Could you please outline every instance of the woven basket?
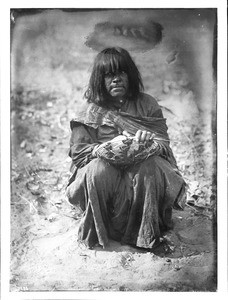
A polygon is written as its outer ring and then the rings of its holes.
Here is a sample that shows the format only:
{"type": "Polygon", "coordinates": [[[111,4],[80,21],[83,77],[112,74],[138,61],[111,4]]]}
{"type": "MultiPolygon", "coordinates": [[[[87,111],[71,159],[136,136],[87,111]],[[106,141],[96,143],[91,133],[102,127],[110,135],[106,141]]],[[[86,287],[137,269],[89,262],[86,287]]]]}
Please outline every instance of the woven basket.
{"type": "Polygon", "coordinates": [[[134,137],[128,137],[130,138],[116,140],[103,143],[97,148],[95,153],[97,157],[103,159],[109,163],[118,166],[127,166],[138,163],[144,160],[158,152],[158,145],[156,141],[152,140],[145,142],[141,143],[137,142],[134,137]]]}

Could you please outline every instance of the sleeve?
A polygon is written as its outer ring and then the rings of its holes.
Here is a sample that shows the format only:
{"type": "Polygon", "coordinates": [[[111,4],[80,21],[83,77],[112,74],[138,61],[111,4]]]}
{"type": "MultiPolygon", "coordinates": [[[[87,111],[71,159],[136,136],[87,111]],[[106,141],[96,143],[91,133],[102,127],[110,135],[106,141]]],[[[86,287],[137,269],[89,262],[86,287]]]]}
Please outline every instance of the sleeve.
{"type": "Polygon", "coordinates": [[[161,107],[160,106],[157,99],[149,95],[145,95],[147,96],[146,100],[147,98],[147,104],[149,109],[148,110],[148,115],[149,117],[153,117],[164,118],[161,107]]]}
{"type": "MultiPolygon", "coordinates": [[[[158,104],[156,100],[154,98],[154,101],[156,105],[153,105],[152,109],[150,110],[149,115],[151,117],[164,119],[163,113],[161,108],[158,104]]],[[[163,145],[167,145],[167,146],[169,145],[169,141],[160,141],[160,144],[163,145]]],[[[168,132],[168,128],[165,121],[166,130],[167,140],[169,140],[169,136],[167,130],[168,132]]]]}
{"type": "Polygon", "coordinates": [[[83,125],[79,125],[74,127],[73,126],[70,141],[70,148],[69,155],[72,159],[73,164],[78,168],[80,168],[84,166],[90,162],[94,157],[93,158],[92,152],[95,146],[99,144],[96,141],[96,130],[83,125]]]}
{"type": "MultiPolygon", "coordinates": [[[[178,171],[177,163],[172,151],[172,150],[170,147],[169,136],[167,131],[167,140],[169,141],[163,140],[156,140],[156,141],[158,145],[157,155],[158,155],[164,158],[169,161],[175,170],[178,171]]],[[[149,116],[151,117],[160,118],[164,118],[162,110],[157,101],[153,97],[153,104],[149,112],[149,116]]],[[[168,132],[168,128],[166,124],[165,123],[167,130],[168,132]]]]}
{"type": "Polygon", "coordinates": [[[149,115],[152,117],[160,118],[164,118],[162,111],[160,107],[159,107],[149,115]]]}

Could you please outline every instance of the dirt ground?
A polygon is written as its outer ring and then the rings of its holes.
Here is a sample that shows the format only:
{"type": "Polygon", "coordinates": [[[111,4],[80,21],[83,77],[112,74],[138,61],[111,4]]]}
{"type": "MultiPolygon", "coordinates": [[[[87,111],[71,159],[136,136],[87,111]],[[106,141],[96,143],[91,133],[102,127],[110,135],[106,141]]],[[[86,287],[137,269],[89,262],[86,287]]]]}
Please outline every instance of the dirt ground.
{"type": "MultiPolygon", "coordinates": [[[[15,145],[12,160],[12,191],[11,214],[11,291],[56,291],[60,290],[107,291],[214,291],[216,287],[216,262],[215,224],[213,216],[213,210],[207,199],[210,181],[200,185],[196,180],[189,181],[189,189],[188,196],[191,200],[183,211],[174,211],[173,215],[174,223],[174,229],[166,233],[163,238],[164,244],[151,252],[134,248],[111,241],[107,249],[96,248],[92,250],[84,249],[77,241],[77,230],[79,225],[81,212],[77,210],[66,201],[65,189],[69,174],[70,161],[68,157],[69,129],[67,112],[64,112],[65,103],[64,99],[50,99],[45,96],[41,99],[39,94],[39,101],[24,102],[29,98],[23,97],[13,98],[15,105],[12,111],[13,118],[13,140],[15,145]],[[59,110],[64,113],[58,118],[59,110]]],[[[176,155],[179,160],[181,156],[187,155],[184,150],[184,141],[189,141],[182,138],[182,148],[176,146],[176,155]]],[[[175,123],[170,133],[174,134],[178,138],[177,132],[189,129],[175,123]]],[[[202,136],[198,131],[201,143],[203,143],[202,136]]],[[[185,173],[190,169],[185,166],[185,173]]]]}
{"type": "MultiPolygon", "coordinates": [[[[10,285],[11,291],[215,291],[217,287],[216,278],[216,189],[213,180],[214,164],[211,125],[211,107],[202,117],[202,106],[210,105],[210,70],[207,65],[211,66],[210,56],[205,50],[205,41],[211,41],[212,30],[199,31],[197,25],[188,22],[184,25],[177,23],[184,18],[173,18],[171,13],[162,19],[167,33],[163,43],[153,52],[134,55],[142,73],[146,92],[155,96],[162,95],[161,105],[168,124],[172,147],[180,169],[188,185],[187,205],[184,211],[173,211],[174,229],[164,234],[162,245],[152,252],[134,248],[111,241],[107,249],[97,248],[90,250],[83,248],[77,241],[77,230],[79,225],[81,212],[72,207],[66,200],[65,189],[69,177],[70,160],[68,156],[68,148],[70,136],[69,122],[80,104],[80,100],[88,78],[88,70],[95,54],[84,46],[82,40],[97,21],[103,21],[103,12],[100,17],[95,13],[91,18],[80,13],[76,16],[60,13],[56,15],[47,14],[24,20],[16,26],[12,49],[12,63],[17,67],[12,81],[13,85],[11,101],[11,142],[12,146],[11,169],[11,274],[10,285]],[[189,44],[198,46],[186,51],[172,29],[179,28],[177,35],[189,40],[189,44]],[[176,42],[181,53],[174,57],[168,66],[166,58],[176,42]],[[201,111],[199,116],[197,102],[201,104],[201,111]],[[205,95],[206,102],[197,98],[205,95]],[[189,27],[193,34],[187,34],[189,27]],[[203,74],[203,83],[199,74],[203,74]],[[196,82],[189,82],[192,77],[196,82]],[[198,68],[192,64],[194,60],[198,68]],[[202,52],[205,59],[201,57],[202,52]]],[[[144,20],[144,11],[141,16],[144,20]]]]}

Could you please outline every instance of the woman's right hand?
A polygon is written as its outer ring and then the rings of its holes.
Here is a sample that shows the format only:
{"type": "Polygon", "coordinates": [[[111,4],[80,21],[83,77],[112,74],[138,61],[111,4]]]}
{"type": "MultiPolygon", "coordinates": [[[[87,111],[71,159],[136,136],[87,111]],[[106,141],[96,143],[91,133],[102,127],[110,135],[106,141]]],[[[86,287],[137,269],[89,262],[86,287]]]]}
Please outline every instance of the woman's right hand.
{"type": "MultiPolygon", "coordinates": [[[[145,142],[153,139],[155,135],[154,133],[148,131],[138,130],[135,135],[134,137],[137,142],[139,143],[143,143],[145,142]]],[[[127,131],[123,131],[123,135],[127,136],[125,137],[129,137],[131,136],[127,131]]]]}

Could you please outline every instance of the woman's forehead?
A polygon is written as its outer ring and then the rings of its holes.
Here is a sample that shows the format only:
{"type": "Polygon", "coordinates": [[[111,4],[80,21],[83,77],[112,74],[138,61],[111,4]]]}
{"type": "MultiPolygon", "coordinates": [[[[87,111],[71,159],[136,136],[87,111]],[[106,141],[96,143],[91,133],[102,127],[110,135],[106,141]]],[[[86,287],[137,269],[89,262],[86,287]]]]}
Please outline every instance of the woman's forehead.
{"type": "Polygon", "coordinates": [[[105,73],[110,72],[115,72],[121,70],[126,71],[128,69],[128,65],[125,59],[120,56],[116,56],[112,55],[113,56],[106,57],[103,61],[102,63],[103,69],[105,73]]]}

